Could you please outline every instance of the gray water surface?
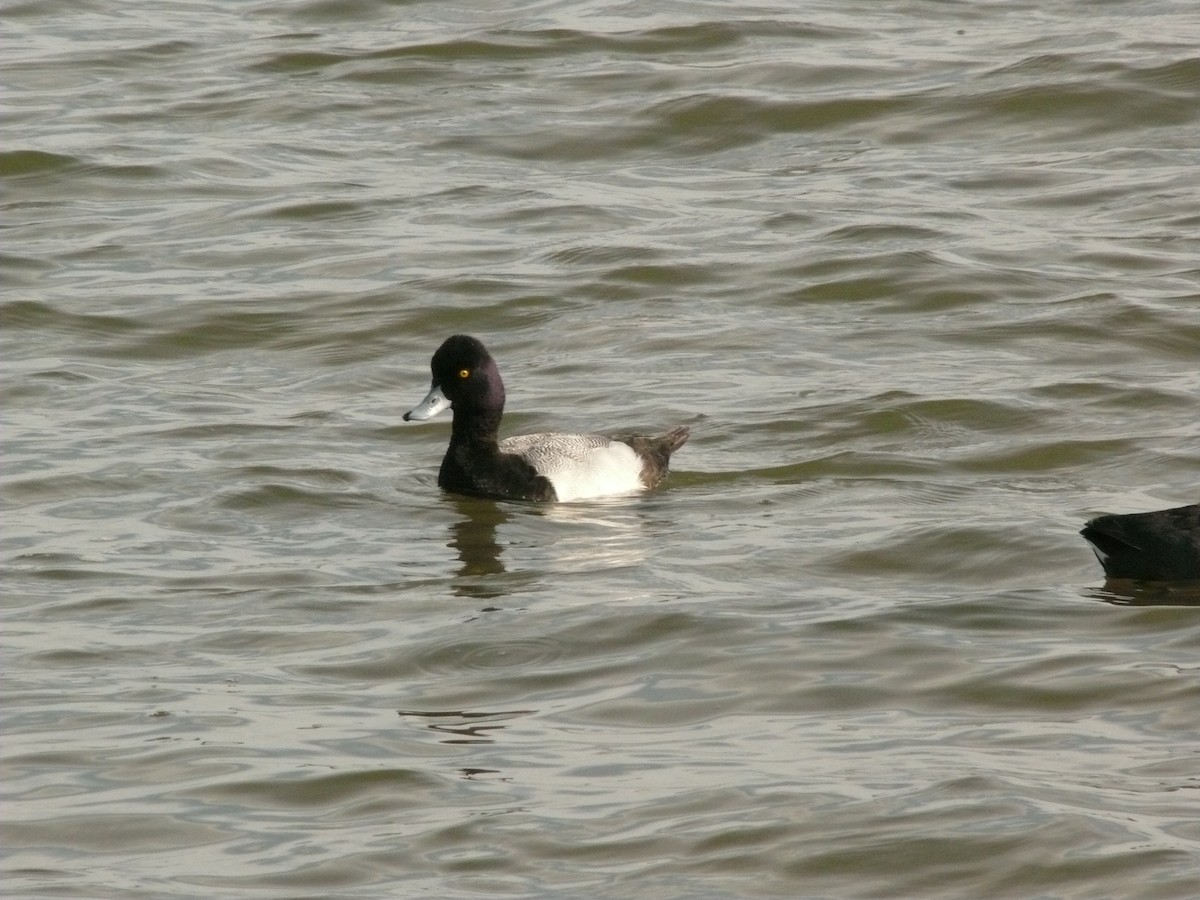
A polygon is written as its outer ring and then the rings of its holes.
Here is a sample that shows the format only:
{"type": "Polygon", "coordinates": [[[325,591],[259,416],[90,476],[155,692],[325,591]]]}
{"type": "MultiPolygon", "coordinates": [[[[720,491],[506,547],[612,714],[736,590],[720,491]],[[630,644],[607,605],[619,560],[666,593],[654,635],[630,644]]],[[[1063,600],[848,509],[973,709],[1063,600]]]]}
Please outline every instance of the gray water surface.
{"type": "Polygon", "coordinates": [[[1200,502],[1200,20],[1192,3],[501,3],[52,3],[10,3],[4,10],[3,286],[4,895],[16,897],[1193,897],[1200,860],[1200,605],[1177,591],[1108,588],[1078,529],[1088,516],[1200,502]],[[428,387],[430,353],[460,330],[489,343],[509,387],[505,431],[691,426],[665,489],[643,497],[545,507],[449,497],[435,486],[449,421],[400,422],[428,387]]]}

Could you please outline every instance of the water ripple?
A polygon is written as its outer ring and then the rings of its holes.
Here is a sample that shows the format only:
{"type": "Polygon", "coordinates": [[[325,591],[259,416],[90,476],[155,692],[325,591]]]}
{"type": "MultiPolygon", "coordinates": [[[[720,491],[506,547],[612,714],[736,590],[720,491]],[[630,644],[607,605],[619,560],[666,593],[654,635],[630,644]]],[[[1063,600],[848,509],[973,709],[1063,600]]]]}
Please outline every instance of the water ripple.
{"type": "Polygon", "coordinates": [[[541,0],[475,8],[378,0],[138,5],[46,2],[10,4],[3,62],[11,134],[0,158],[4,219],[4,430],[5,887],[16,896],[396,895],[622,897],[1192,895],[1200,855],[1194,798],[1198,640],[1194,586],[1107,583],[1078,530],[1090,515],[1196,502],[1200,408],[1196,52],[1189,4],[951,4],[789,5],[571,4],[541,0]],[[548,508],[447,496],[435,484],[450,421],[400,422],[429,384],[429,353],[456,330],[485,337],[506,378],[505,431],[691,426],[664,490],[649,495],[548,508]]]}

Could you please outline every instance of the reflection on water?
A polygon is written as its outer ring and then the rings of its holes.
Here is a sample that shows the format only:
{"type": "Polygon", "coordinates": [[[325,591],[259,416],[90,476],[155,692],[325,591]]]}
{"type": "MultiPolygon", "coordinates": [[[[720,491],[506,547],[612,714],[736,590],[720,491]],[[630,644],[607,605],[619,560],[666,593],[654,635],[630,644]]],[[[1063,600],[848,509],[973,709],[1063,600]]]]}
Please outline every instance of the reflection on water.
{"type": "Polygon", "coordinates": [[[562,504],[551,504],[537,507],[536,512],[555,536],[553,547],[555,564],[565,569],[605,570],[639,565],[647,558],[646,523],[651,507],[645,503],[646,494],[562,504]]]}
{"type": "Polygon", "coordinates": [[[532,504],[443,495],[456,516],[446,545],[455,551],[459,565],[453,584],[455,595],[492,600],[513,591],[513,581],[501,577],[509,572],[504,560],[505,545],[522,547],[524,563],[536,562],[559,571],[606,571],[637,565],[646,559],[647,545],[644,539],[645,513],[640,496],[555,504],[532,504]]]}
{"type": "Polygon", "coordinates": [[[491,733],[505,728],[500,722],[536,714],[536,709],[489,712],[457,710],[443,711],[397,710],[400,716],[431,720],[426,727],[444,738],[440,742],[448,744],[468,744],[493,743],[495,738],[489,737],[491,733]]]}
{"type": "Polygon", "coordinates": [[[447,546],[456,551],[460,567],[454,581],[454,590],[457,595],[488,599],[501,596],[500,582],[482,577],[505,573],[505,568],[501,560],[501,548],[497,540],[497,527],[508,521],[509,517],[503,505],[495,501],[447,495],[449,501],[455,509],[458,517],[450,529],[451,533],[447,546]]]}
{"type": "Polygon", "coordinates": [[[1121,606],[1157,606],[1200,607],[1200,581],[1178,582],[1139,582],[1126,579],[1107,579],[1102,588],[1093,588],[1083,592],[1086,597],[1121,606]]]}

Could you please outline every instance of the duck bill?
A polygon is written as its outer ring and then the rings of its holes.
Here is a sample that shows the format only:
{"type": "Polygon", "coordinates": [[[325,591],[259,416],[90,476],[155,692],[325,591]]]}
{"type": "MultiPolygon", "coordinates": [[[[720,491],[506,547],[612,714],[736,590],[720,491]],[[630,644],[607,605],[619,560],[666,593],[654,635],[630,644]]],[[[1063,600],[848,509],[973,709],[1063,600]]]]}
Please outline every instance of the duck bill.
{"type": "Polygon", "coordinates": [[[403,421],[421,421],[430,419],[451,406],[451,402],[443,393],[439,385],[434,384],[429,392],[417,406],[407,412],[403,416],[403,421]]]}

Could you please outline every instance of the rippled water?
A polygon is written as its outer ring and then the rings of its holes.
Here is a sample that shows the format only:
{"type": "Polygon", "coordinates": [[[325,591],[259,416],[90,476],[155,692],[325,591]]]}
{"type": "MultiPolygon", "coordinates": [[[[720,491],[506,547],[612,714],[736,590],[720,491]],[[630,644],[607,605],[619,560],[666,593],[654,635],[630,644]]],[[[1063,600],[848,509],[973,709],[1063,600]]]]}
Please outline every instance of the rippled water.
{"type": "Polygon", "coordinates": [[[1200,21],[1191,3],[565,3],[69,3],[53,0],[5,7],[3,196],[5,896],[1031,897],[1192,897],[1200,864],[1200,612],[1193,594],[1109,586],[1077,531],[1085,517],[1200,501],[1200,21]],[[666,490],[639,499],[544,508],[442,496],[434,483],[448,424],[399,422],[428,386],[428,355],[455,330],[487,340],[510,388],[506,430],[691,425],[666,490]]]}

